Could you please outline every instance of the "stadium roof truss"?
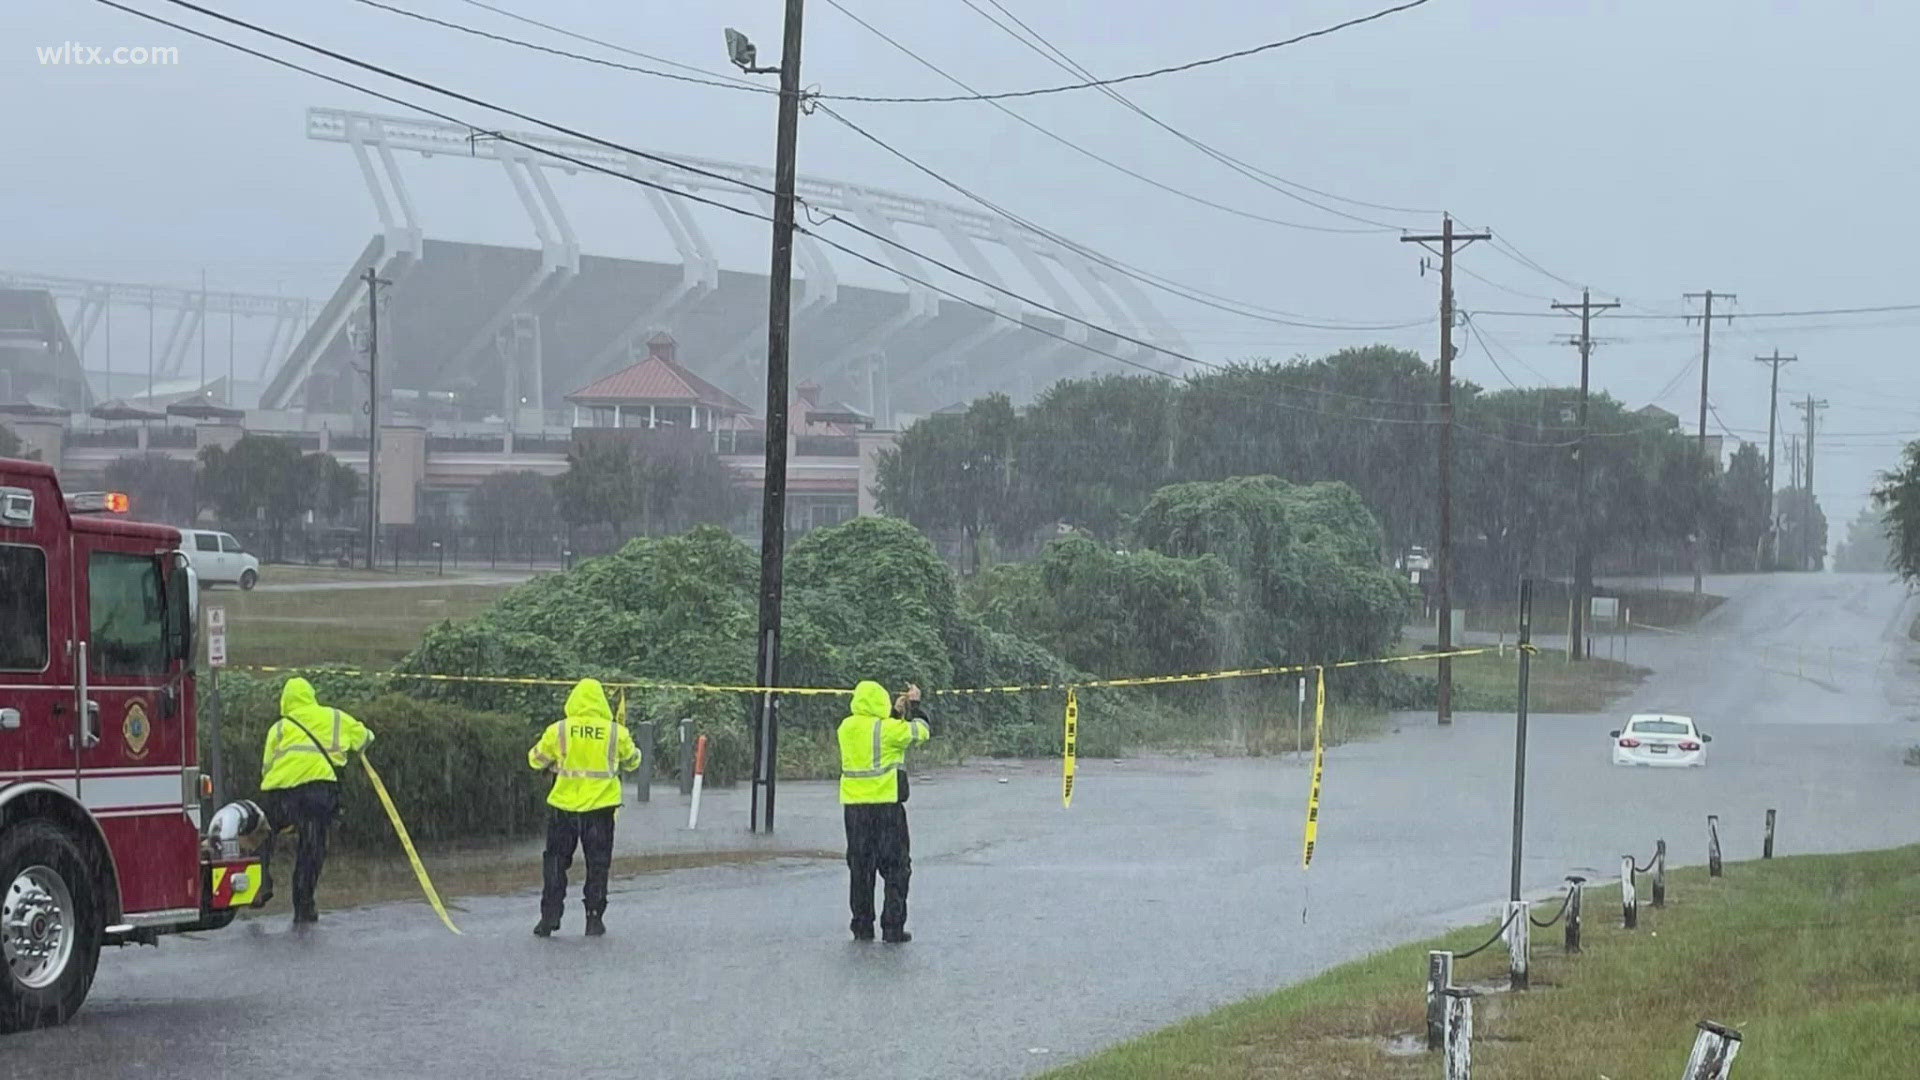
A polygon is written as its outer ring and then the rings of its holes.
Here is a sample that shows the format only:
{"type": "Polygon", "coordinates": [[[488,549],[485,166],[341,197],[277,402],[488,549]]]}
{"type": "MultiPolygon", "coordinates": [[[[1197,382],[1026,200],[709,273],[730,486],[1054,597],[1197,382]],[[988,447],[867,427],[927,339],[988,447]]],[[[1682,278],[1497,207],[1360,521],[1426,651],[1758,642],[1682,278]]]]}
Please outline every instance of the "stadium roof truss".
{"type": "MultiPolygon", "coordinates": [[[[1146,359],[1160,349],[1182,350],[1180,336],[1142,291],[1098,256],[1049,234],[980,210],[841,181],[802,175],[796,193],[811,210],[838,213],[894,243],[877,243],[875,255],[896,273],[904,291],[873,315],[871,289],[856,320],[828,247],[802,232],[795,240],[799,273],[793,311],[796,343],[813,327],[843,333],[795,374],[823,382],[843,376],[870,379],[871,404],[883,402],[886,373],[940,376],[958,391],[1017,374],[1061,377],[1103,359],[1082,344],[1126,358],[1146,359]],[[933,256],[991,284],[985,287],[934,268],[899,236],[902,226],[931,232],[950,254],[933,256]],[[958,304],[945,305],[952,328],[942,337],[924,333],[943,313],[940,289],[956,292],[999,316],[984,318],[958,304]],[[1030,281],[1008,281],[983,248],[1005,249],[1030,281]],[[1038,295],[1069,319],[1036,310],[1010,294],[1038,295]],[[1104,322],[1124,337],[1093,331],[1073,319],[1104,322]],[[1066,282],[1099,307],[1099,316],[1089,316],[1066,282]]],[[[426,249],[419,217],[394,153],[499,161],[533,226],[541,257],[501,299],[492,296],[462,344],[441,355],[415,379],[437,384],[458,377],[483,357],[519,365],[542,350],[504,344],[562,299],[582,273],[580,246],[549,180],[552,170],[575,175],[583,164],[650,182],[644,196],[678,254],[678,281],[658,292],[616,297],[619,318],[563,376],[580,386],[631,361],[637,343],[654,330],[672,328],[722,288],[722,272],[688,192],[771,213],[772,169],[687,155],[628,153],[583,140],[535,134],[482,131],[450,123],[313,107],[306,116],[309,139],[348,144],[360,167],[382,227],[268,385],[261,406],[285,409],[300,400],[307,377],[357,317],[364,320],[364,270],[396,283],[416,269],[426,249]]],[[[703,374],[724,386],[749,374],[765,345],[764,300],[758,317],[734,317],[702,355],[703,374]]],[[[509,386],[540,385],[549,399],[557,396],[542,370],[507,372],[509,386]]]]}

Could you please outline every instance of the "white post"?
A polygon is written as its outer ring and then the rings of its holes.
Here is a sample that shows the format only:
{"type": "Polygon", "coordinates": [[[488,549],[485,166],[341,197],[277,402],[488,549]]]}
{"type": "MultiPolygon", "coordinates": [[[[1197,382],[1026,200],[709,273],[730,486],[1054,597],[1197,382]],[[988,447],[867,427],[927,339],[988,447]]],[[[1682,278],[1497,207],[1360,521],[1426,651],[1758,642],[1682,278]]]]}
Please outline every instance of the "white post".
{"type": "Polygon", "coordinates": [[[1446,1024],[1444,1053],[1445,1067],[1445,1080],[1471,1080],[1472,992],[1464,988],[1450,987],[1446,990],[1446,1024]]]}
{"type": "Polygon", "coordinates": [[[1519,900],[1508,903],[1508,928],[1506,934],[1510,963],[1510,990],[1519,991],[1528,989],[1528,976],[1530,945],[1530,921],[1528,901],[1519,900]]]}
{"type": "Polygon", "coordinates": [[[1699,1023],[1695,1042],[1682,1080],[1726,1080],[1730,1075],[1731,1064],[1740,1048],[1742,1037],[1740,1032],[1709,1020],[1704,1020],[1699,1023]]]}
{"type": "Polygon", "coordinates": [[[704,778],[704,764],[707,746],[707,735],[700,735],[696,742],[692,795],[688,826],[690,830],[696,829],[704,778]]]}
{"type": "Polygon", "coordinates": [[[1446,993],[1452,982],[1453,953],[1449,951],[1429,951],[1428,982],[1426,995],[1427,1047],[1429,1051],[1442,1049],[1445,1044],[1447,1005],[1446,993]]]}
{"type": "Polygon", "coordinates": [[[1632,855],[1622,855],[1621,860],[1621,892],[1623,928],[1630,930],[1637,928],[1637,899],[1634,880],[1635,874],[1632,855]]]}

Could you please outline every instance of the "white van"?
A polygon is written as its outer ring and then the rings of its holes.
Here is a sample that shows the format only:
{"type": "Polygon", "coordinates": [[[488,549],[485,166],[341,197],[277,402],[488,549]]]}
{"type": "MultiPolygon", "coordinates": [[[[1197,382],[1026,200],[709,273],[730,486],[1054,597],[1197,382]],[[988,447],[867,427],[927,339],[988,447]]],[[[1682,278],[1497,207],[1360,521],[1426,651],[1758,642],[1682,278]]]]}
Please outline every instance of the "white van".
{"type": "Polygon", "coordinates": [[[234,537],[227,533],[182,528],[181,548],[202,583],[233,583],[245,590],[252,590],[259,576],[259,559],[245,552],[234,537]]]}

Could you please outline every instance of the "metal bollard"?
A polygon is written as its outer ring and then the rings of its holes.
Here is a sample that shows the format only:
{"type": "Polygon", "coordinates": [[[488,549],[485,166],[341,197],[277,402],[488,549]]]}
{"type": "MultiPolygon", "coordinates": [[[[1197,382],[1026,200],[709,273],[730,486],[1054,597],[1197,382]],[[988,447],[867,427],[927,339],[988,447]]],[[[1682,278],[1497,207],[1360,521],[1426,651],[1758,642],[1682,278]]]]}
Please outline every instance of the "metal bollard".
{"type": "Polygon", "coordinates": [[[1525,991],[1529,984],[1530,934],[1531,925],[1528,900],[1509,901],[1508,910],[1508,927],[1506,936],[1510,965],[1509,988],[1513,991],[1525,991]]]}
{"type": "Polygon", "coordinates": [[[638,803],[649,803],[656,742],[656,723],[650,720],[639,723],[634,730],[635,739],[643,758],[641,767],[638,771],[636,783],[638,803]]]}
{"type": "Polygon", "coordinates": [[[1564,951],[1569,955],[1581,953],[1581,926],[1584,878],[1577,876],[1568,877],[1570,893],[1566,914],[1566,921],[1564,933],[1564,951]]]}
{"type": "Polygon", "coordinates": [[[1776,813],[1775,809],[1770,808],[1766,811],[1763,850],[1763,859],[1772,859],[1774,854],[1774,845],[1776,813]]]}
{"type": "Polygon", "coordinates": [[[1472,1064],[1471,1046],[1472,1038],[1472,991],[1457,987],[1449,987],[1446,991],[1446,1023],[1444,1050],[1445,1080],[1470,1080],[1472,1064]]]}
{"type": "Polygon", "coordinates": [[[1682,1080],[1727,1080],[1730,1074],[1731,1065],[1741,1045],[1742,1036],[1739,1031],[1708,1020],[1699,1021],[1695,1042],[1682,1080]]]}
{"type": "Polygon", "coordinates": [[[1446,1002],[1446,991],[1452,984],[1453,953],[1449,951],[1430,951],[1428,955],[1428,981],[1426,995],[1427,1048],[1431,1051],[1443,1049],[1445,1040],[1446,1002]]]}
{"type": "Polygon", "coordinates": [[[1720,843],[1717,830],[1717,815],[1709,815],[1707,819],[1709,834],[1709,876],[1717,878],[1722,876],[1722,864],[1720,843]]]}
{"type": "Polygon", "coordinates": [[[694,743],[691,735],[692,719],[683,717],[679,722],[678,765],[679,787],[682,795],[691,795],[693,787],[693,761],[694,743]]]}
{"type": "Polygon", "coordinates": [[[1621,893],[1623,928],[1630,930],[1637,928],[1637,900],[1634,877],[1634,863],[1631,855],[1623,855],[1621,859],[1622,865],[1621,893]]]}
{"type": "Polygon", "coordinates": [[[1665,904],[1666,892],[1665,864],[1666,858],[1666,842],[1660,839],[1657,843],[1652,874],[1652,907],[1663,908],[1665,904]]]}

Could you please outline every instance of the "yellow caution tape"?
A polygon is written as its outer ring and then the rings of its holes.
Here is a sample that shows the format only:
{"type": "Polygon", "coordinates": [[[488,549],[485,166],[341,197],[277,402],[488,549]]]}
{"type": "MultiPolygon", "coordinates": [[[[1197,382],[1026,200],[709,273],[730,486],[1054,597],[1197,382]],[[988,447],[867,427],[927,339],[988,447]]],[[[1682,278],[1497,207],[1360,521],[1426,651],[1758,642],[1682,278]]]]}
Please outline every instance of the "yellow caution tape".
{"type": "Polygon", "coordinates": [[[1303,870],[1309,869],[1317,843],[1321,790],[1324,766],[1324,743],[1323,738],[1326,695],[1325,669],[1316,669],[1316,686],[1313,765],[1306,819],[1304,827],[1302,865],[1303,870]]]}
{"type": "Polygon", "coordinates": [[[1077,758],[1077,736],[1079,713],[1076,690],[1068,688],[1064,715],[1063,770],[1063,808],[1070,808],[1073,792],[1077,758]]]}
{"type": "MultiPolygon", "coordinates": [[[[1351,668],[1456,658],[1494,653],[1494,648],[1481,647],[1313,664],[1298,664],[1191,673],[987,687],[928,690],[930,697],[1048,692],[1064,690],[1159,686],[1308,673],[1330,668],[1351,668]]],[[[254,665],[230,669],[269,674],[311,674],[489,685],[574,686],[579,679],[531,677],[464,675],[287,666],[254,665]]],[[[659,690],[799,696],[849,696],[852,688],[828,687],[771,687],[744,685],[664,682],[651,680],[603,681],[607,689],[659,690]]]]}
{"type": "Polygon", "coordinates": [[[402,821],[393,801],[379,775],[363,752],[360,760],[400,840],[418,880],[432,907],[449,930],[458,935],[462,933],[454,924],[436,891],[402,821]]]}

